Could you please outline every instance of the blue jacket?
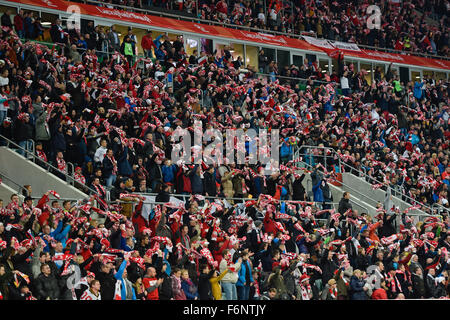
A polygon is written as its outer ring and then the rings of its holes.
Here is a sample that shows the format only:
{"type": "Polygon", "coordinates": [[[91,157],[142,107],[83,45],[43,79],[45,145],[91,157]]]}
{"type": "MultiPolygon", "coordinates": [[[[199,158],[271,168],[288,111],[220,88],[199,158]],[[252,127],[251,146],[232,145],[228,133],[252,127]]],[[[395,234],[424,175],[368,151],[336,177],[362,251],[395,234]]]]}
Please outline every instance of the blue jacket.
{"type": "Polygon", "coordinates": [[[423,92],[422,87],[424,83],[423,82],[419,83],[420,82],[415,82],[414,87],[414,96],[415,98],[420,100],[422,98],[423,92]]]}
{"type": "MultiPolygon", "coordinates": [[[[63,222],[59,221],[57,228],[52,232],[49,235],[57,241],[59,241],[62,243],[63,249],[66,247],[66,243],[68,234],[72,226],[68,225],[63,229],[63,222]]],[[[50,247],[47,240],[41,237],[44,241],[46,245],[43,250],[45,252],[50,252],[50,247]]]]}
{"type": "Polygon", "coordinates": [[[174,164],[173,164],[169,166],[163,165],[161,169],[163,177],[163,181],[165,182],[169,182],[173,183],[175,179],[175,175],[177,170],[177,166],[174,164]]]}
{"type": "Polygon", "coordinates": [[[287,137],[283,143],[282,143],[280,151],[280,157],[290,157],[293,152],[293,150],[292,145],[291,145],[286,141],[288,141],[287,137]]]}
{"type": "Polygon", "coordinates": [[[321,188],[320,187],[322,180],[318,180],[320,181],[316,184],[318,185],[313,186],[312,191],[313,191],[314,199],[315,202],[323,202],[324,200],[323,192],[321,188]]]}
{"type": "Polygon", "coordinates": [[[193,285],[195,289],[195,291],[193,292],[190,291],[190,287],[187,281],[183,280],[181,282],[182,291],[183,290],[186,296],[187,300],[194,300],[196,296],[198,299],[198,291],[194,283],[193,285]]]}
{"type": "Polygon", "coordinates": [[[125,147],[123,152],[119,158],[117,160],[118,173],[124,176],[131,176],[133,172],[130,164],[127,158],[128,152],[128,147],[125,147]]]}
{"type": "MultiPolygon", "coordinates": [[[[122,300],[126,300],[126,285],[123,276],[124,271],[127,265],[127,261],[125,260],[124,259],[119,268],[119,269],[114,276],[117,280],[120,280],[122,284],[121,287],[121,298],[122,300]]],[[[132,286],[132,300],[136,300],[136,297],[134,288],[132,286]]]]}
{"type": "MultiPolygon", "coordinates": [[[[250,275],[250,282],[253,282],[252,271],[248,260],[244,262],[242,262],[241,267],[239,270],[238,275],[238,281],[236,282],[236,286],[244,286],[244,284],[246,281],[246,275],[247,269],[250,275]]],[[[249,284],[251,283],[247,283],[247,286],[251,285],[249,284]]]]}

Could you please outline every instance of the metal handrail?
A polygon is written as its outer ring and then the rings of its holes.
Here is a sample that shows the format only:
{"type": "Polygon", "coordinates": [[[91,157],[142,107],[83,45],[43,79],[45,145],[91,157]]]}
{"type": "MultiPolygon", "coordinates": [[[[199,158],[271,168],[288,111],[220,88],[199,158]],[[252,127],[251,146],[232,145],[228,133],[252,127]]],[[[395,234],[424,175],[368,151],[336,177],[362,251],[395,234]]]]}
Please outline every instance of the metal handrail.
{"type": "MultiPolygon", "coordinates": [[[[374,200],[366,195],[363,194],[357,190],[347,184],[346,184],[343,182],[339,181],[340,184],[345,187],[349,189],[354,193],[364,198],[369,199],[369,201],[374,201],[374,200]]],[[[307,167],[313,170],[315,169],[313,166],[307,163],[302,161],[307,167]]],[[[369,212],[368,208],[365,207],[357,203],[355,204],[363,208],[369,212]]],[[[320,172],[324,174],[326,174],[321,170],[317,170],[320,172]]],[[[294,158],[298,158],[296,153],[296,157],[294,158]]]]}
{"type": "MultiPolygon", "coordinates": [[[[195,23],[199,23],[211,25],[223,26],[234,29],[239,29],[256,32],[269,34],[280,35],[296,39],[300,39],[304,36],[301,34],[297,34],[263,29],[252,27],[231,24],[223,22],[218,22],[211,20],[206,20],[196,17],[192,17],[179,14],[174,14],[161,11],[157,11],[146,9],[132,7],[124,5],[116,4],[111,5],[115,8],[125,9],[125,11],[138,12],[145,14],[149,14],[174,18],[178,20],[187,20],[195,23]]],[[[401,54],[406,55],[415,55],[430,58],[437,59],[450,60],[450,57],[415,52],[403,51],[387,48],[381,48],[367,45],[357,44],[358,46],[372,50],[377,51],[389,52],[401,54]]],[[[90,0],[90,3],[98,4],[102,7],[104,7],[104,3],[100,1],[90,0]]],[[[324,39],[325,40],[331,40],[329,39],[324,39]]]]}
{"type": "MultiPolygon", "coordinates": [[[[349,200],[354,204],[354,205],[359,207],[363,209],[364,210],[366,210],[363,212],[369,213],[369,209],[367,207],[360,204],[356,202],[352,199],[349,200]]],[[[312,179],[310,178],[308,179],[307,180],[307,184],[310,180],[312,186],[312,179]]],[[[329,203],[327,202],[326,202],[327,204],[329,203]]],[[[338,203],[337,203],[338,205],[340,204],[338,203]]],[[[340,181],[339,183],[341,183],[340,181]]],[[[322,203],[321,201],[320,203],[322,203]]]]}
{"type": "MultiPolygon", "coordinates": [[[[74,178],[67,174],[61,171],[60,170],[49,163],[44,161],[36,156],[35,154],[23,148],[14,142],[12,141],[0,134],[0,139],[6,140],[8,149],[10,144],[11,144],[19,149],[23,150],[27,155],[29,155],[33,158],[33,162],[36,163],[36,159],[37,160],[42,163],[45,163],[46,168],[47,166],[47,172],[51,169],[64,175],[66,179],[70,179],[68,180],[73,182],[71,183],[64,181],[72,185],[77,181],[74,178]]],[[[96,193],[95,192],[95,191],[86,186],[84,186],[88,191],[96,193]]],[[[58,176],[54,175],[55,177],[59,178],[58,176]]],[[[26,157],[24,158],[28,160],[26,157]]]]}
{"type": "MultiPolygon", "coordinates": [[[[302,147],[308,148],[312,148],[319,149],[330,150],[338,156],[339,163],[339,167],[346,166],[350,168],[350,169],[358,172],[358,173],[363,176],[358,176],[361,177],[367,178],[373,181],[377,184],[381,184],[386,187],[390,186],[383,182],[381,182],[367,174],[363,171],[356,168],[344,162],[342,162],[340,157],[336,150],[331,147],[326,147],[310,146],[304,145],[299,148],[304,148],[302,147]]],[[[416,205],[417,204],[421,205],[423,208],[428,210],[432,213],[431,208],[408,196],[404,194],[401,196],[408,200],[409,200],[410,204],[416,205]]]]}
{"type": "Polygon", "coordinates": [[[18,187],[18,192],[16,192],[20,195],[22,195],[24,190],[26,190],[23,186],[16,182],[11,178],[7,175],[2,172],[0,172],[0,176],[2,179],[3,180],[7,179],[6,180],[12,183],[17,187],[18,187]]]}

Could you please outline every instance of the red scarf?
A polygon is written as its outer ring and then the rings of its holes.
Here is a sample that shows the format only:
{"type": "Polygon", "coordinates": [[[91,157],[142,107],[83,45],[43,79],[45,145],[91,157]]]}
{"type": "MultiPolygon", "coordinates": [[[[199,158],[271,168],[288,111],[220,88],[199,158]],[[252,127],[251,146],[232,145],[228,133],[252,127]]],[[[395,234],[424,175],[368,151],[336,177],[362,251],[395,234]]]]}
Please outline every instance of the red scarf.
{"type": "Polygon", "coordinates": [[[113,168],[112,173],[114,175],[116,175],[118,170],[117,169],[117,162],[114,157],[115,156],[111,157],[107,156],[107,157],[111,162],[113,164],[113,168]]]}
{"type": "Polygon", "coordinates": [[[37,156],[45,162],[47,162],[47,158],[45,153],[44,152],[40,150],[36,150],[37,156]]]}
{"type": "Polygon", "coordinates": [[[58,168],[61,172],[66,173],[66,163],[64,159],[57,158],[56,161],[57,159],[57,164],[58,168]]]}

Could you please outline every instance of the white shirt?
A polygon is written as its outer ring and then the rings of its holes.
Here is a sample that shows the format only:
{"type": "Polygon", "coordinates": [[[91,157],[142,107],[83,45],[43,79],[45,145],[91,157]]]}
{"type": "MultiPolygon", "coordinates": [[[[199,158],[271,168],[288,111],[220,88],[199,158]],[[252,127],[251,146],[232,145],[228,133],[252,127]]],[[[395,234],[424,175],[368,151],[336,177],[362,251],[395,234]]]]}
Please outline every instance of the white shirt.
{"type": "Polygon", "coordinates": [[[264,13],[259,13],[258,15],[258,19],[264,22],[262,23],[265,23],[265,17],[264,13]]]}
{"type": "Polygon", "coordinates": [[[380,117],[376,110],[374,109],[372,109],[371,114],[372,120],[372,124],[377,122],[378,121],[380,117]]]}
{"type": "Polygon", "coordinates": [[[4,77],[0,76],[0,86],[5,86],[9,84],[9,79],[8,77],[4,77]]]}
{"type": "Polygon", "coordinates": [[[84,293],[81,295],[80,300],[101,300],[101,294],[99,291],[98,296],[96,296],[89,290],[91,289],[86,289],[84,293]]]}
{"type": "Polygon", "coordinates": [[[342,76],[340,80],[341,84],[341,89],[349,89],[349,85],[348,78],[343,76],[343,78],[342,76]]]}
{"type": "Polygon", "coordinates": [[[102,146],[100,146],[96,151],[94,157],[94,161],[97,162],[102,162],[107,151],[107,148],[102,146]]]}

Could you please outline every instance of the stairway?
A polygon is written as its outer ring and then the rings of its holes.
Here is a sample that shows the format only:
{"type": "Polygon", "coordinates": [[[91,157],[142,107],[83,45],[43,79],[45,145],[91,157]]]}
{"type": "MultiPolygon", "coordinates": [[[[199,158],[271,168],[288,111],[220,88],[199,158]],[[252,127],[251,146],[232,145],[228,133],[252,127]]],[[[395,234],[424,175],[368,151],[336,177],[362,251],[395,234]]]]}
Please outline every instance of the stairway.
{"type": "Polygon", "coordinates": [[[74,187],[69,183],[63,180],[14,151],[6,147],[0,147],[0,163],[2,163],[0,170],[0,172],[6,175],[19,186],[27,185],[28,184],[32,186],[33,194],[40,195],[44,194],[49,190],[56,190],[62,198],[69,199],[83,199],[89,196],[78,189],[74,187]]]}

